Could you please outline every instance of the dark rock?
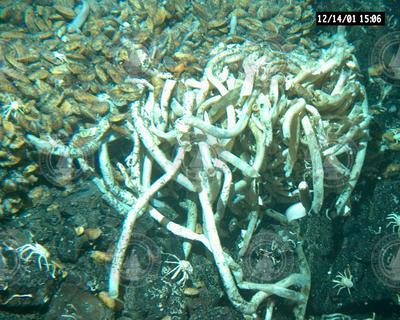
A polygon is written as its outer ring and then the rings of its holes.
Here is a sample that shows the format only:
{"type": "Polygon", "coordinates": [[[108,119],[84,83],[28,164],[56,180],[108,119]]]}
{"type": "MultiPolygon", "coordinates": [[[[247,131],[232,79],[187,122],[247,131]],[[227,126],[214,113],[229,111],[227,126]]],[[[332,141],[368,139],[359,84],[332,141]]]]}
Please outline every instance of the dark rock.
{"type": "Polygon", "coordinates": [[[49,310],[43,320],[56,320],[69,317],[72,318],[84,320],[110,320],[114,319],[112,311],[106,308],[97,297],[81,288],[65,282],[61,287],[54,297],[49,307],[49,310]]]}

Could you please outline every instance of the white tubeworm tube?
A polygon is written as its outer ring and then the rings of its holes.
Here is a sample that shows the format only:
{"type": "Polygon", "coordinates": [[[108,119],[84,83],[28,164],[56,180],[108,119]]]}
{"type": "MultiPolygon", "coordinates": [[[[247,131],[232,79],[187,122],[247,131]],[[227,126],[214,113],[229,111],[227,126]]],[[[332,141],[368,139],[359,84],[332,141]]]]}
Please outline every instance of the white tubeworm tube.
{"type": "MultiPolygon", "coordinates": [[[[195,232],[198,215],[197,205],[193,199],[185,199],[185,202],[180,206],[187,210],[186,228],[191,231],[195,232]]],[[[190,254],[192,246],[192,243],[188,241],[184,241],[182,245],[182,247],[184,254],[186,260],[187,260],[190,254]]]]}
{"type": "Polygon", "coordinates": [[[90,11],[90,8],[87,0],[82,0],[82,6],[78,14],[68,26],[68,32],[72,33],[73,32],[78,32],[82,31],[80,30],[82,26],[85,22],[88,16],[90,11]]]}
{"type": "Polygon", "coordinates": [[[154,91],[154,87],[150,82],[145,79],[137,78],[133,78],[129,77],[125,79],[126,84],[127,83],[130,83],[140,85],[146,87],[151,91],[154,91]]]}
{"type": "MultiPolygon", "coordinates": [[[[299,303],[303,303],[306,297],[301,293],[297,292],[292,289],[287,289],[292,286],[297,286],[301,287],[305,286],[306,281],[306,277],[302,274],[294,273],[274,284],[265,284],[249,282],[245,281],[238,283],[238,287],[241,289],[255,290],[263,292],[263,300],[269,296],[274,295],[299,303]]],[[[252,298],[253,303],[254,302],[252,298]]]]}
{"type": "Polygon", "coordinates": [[[301,181],[298,186],[299,194],[300,201],[306,210],[306,212],[309,212],[311,208],[312,203],[312,199],[308,184],[307,183],[306,181],[301,181]]]}
{"type": "Polygon", "coordinates": [[[288,146],[288,153],[287,160],[285,164],[285,176],[288,177],[292,174],[292,171],[297,158],[297,153],[299,142],[300,136],[299,131],[299,119],[302,113],[305,109],[306,103],[304,99],[299,99],[299,101],[292,105],[287,111],[284,116],[282,127],[283,138],[286,139],[288,146]]]}
{"type": "Polygon", "coordinates": [[[262,166],[264,162],[266,147],[265,142],[264,144],[265,138],[265,133],[260,130],[255,123],[254,118],[252,116],[249,123],[249,127],[251,131],[254,136],[256,143],[256,151],[253,162],[252,167],[258,172],[260,171],[262,166]]]}
{"type": "Polygon", "coordinates": [[[103,143],[101,146],[99,156],[99,166],[105,185],[110,191],[116,197],[122,201],[127,204],[131,204],[135,201],[135,197],[129,192],[123,189],[116,183],[114,178],[113,171],[111,163],[109,159],[108,148],[107,143],[103,143]]]}
{"type": "Polygon", "coordinates": [[[205,171],[209,177],[213,177],[215,173],[215,169],[212,160],[212,158],[209,146],[210,145],[206,142],[202,141],[198,143],[199,150],[201,157],[202,164],[205,171]]]}
{"type": "Polygon", "coordinates": [[[265,314],[264,320],[272,320],[273,312],[273,311],[275,307],[275,301],[272,299],[267,302],[267,306],[265,314]]]}
{"type": "MultiPolygon", "coordinates": [[[[170,170],[172,163],[167,159],[165,155],[159,147],[155,143],[151,134],[144,124],[143,121],[139,115],[139,102],[134,102],[131,106],[131,112],[133,120],[134,125],[139,136],[143,144],[156,162],[165,170],[170,170]]],[[[189,190],[195,192],[196,188],[188,178],[183,175],[184,174],[179,173],[175,178],[177,182],[189,190]]]]}
{"type": "Polygon", "coordinates": [[[222,282],[225,288],[228,298],[237,309],[246,314],[251,314],[255,312],[254,306],[243,299],[240,294],[237,287],[231,271],[225,259],[224,254],[214,219],[214,215],[210,201],[208,196],[209,186],[206,181],[208,178],[200,174],[202,185],[202,189],[199,194],[199,198],[202,208],[205,234],[209,241],[212,253],[218,270],[222,279],[222,282]]]}
{"type": "Polygon", "coordinates": [[[229,35],[233,36],[234,35],[236,34],[237,22],[237,17],[236,15],[232,15],[231,18],[229,26],[229,35]]]}
{"type": "MultiPolygon", "coordinates": [[[[137,133],[132,126],[132,129],[131,140],[133,143],[132,151],[131,152],[125,160],[125,162],[127,166],[130,170],[130,175],[132,176],[134,168],[134,167],[139,165],[140,157],[140,149],[141,151],[140,145],[140,141],[139,137],[137,133]]],[[[131,125],[130,123],[127,124],[131,125]]]]}
{"type": "MultiPolygon", "coordinates": [[[[103,179],[98,178],[96,175],[93,175],[91,180],[92,180],[102,194],[102,198],[121,215],[125,215],[128,211],[133,202],[132,203],[121,201],[121,199],[117,199],[114,194],[109,191],[106,186],[103,179]]],[[[83,158],[78,158],[77,160],[80,166],[85,173],[94,174],[94,168],[90,167],[86,160],[83,158]]]]}
{"type": "MultiPolygon", "coordinates": [[[[349,180],[345,189],[338,198],[336,202],[336,213],[343,216],[345,207],[358,180],[365,158],[367,149],[368,141],[361,141],[359,144],[359,149],[356,155],[355,161],[351,170],[349,180]]],[[[360,125],[366,126],[363,129],[364,133],[368,136],[369,132],[368,130],[368,126],[370,119],[368,112],[368,104],[367,95],[365,89],[361,89],[364,99],[362,105],[362,112],[365,118],[365,119],[360,125]]]]}
{"type": "Polygon", "coordinates": [[[140,188],[138,188],[136,187],[134,179],[129,175],[126,169],[122,163],[118,162],[117,163],[116,165],[120,172],[123,178],[125,186],[129,189],[135,192],[139,192],[140,188]]]}
{"type": "Polygon", "coordinates": [[[253,53],[249,55],[243,60],[243,67],[245,75],[245,79],[244,79],[240,94],[240,97],[250,96],[253,92],[253,88],[256,75],[261,66],[264,66],[266,63],[266,56],[262,56],[262,57],[257,59],[257,55],[253,53]]]}
{"type": "Polygon", "coordinates": [[[142,168],[142,182],[141,180],[142,189],[140,190],[144,191],[148,189],[150,187],[151,183],[151,179],[152,173],[153,163],[151,158],[147,156],[144,156],[142,168]]]}
{"type": "Polygon", "coordinates": [[[316,213],[318,213],[322,206],[324,197],[324,172],[322,160],[321,153],[316,136],[309,118],[306,114],[301,120],[307,141],[308,146],[311,159],[312,166],[313,186],[313,193],[312,210],[316,213]]]}
{"type": "Polygon", "coordinates": [[[307,104],[306,105],[306,109],[309,114],[311,117],[311,121],[316,131],[317,137],[319,140],[319,144],[320,142],[322,146],[324,143],[322,140],[324,139],[326,135],[325,133],[323,124],[320,113],[319,113],[318,109],[311,105],[307,104]]]}
{"type": "Polygon", "coordinates": [[[126,215],[122,228],[121,234],[114,253],[109,278],[109,288],[108,295],[113,299],[118,298],[119,294],[120,275],[124,260],[125,254],[131,238],[133,227],[136,221],[144,212],[148,203],[156,192],[158,191],[170,181],[179,169],[182,163],[185,153],[183,149],[179,148],[175,159],[171,166],[167,169],[166,173],[153,183],[138,199],[132,208],[126,215]]]}
{"type": "Polygon", "coordinates": [[[287,208],[285,212],[285,216],[287,217],[288,222],[291,222],[302,218],[306,216],[307,215],[307,211],[306,209],[301,202],[296,202],[287,208]]]}
{"type": "Polygon", "coordinates": [[[197,80],[193,78],[188,78],[190,79],[185,79],[184,82],[185,86],[190,87],[188,88],[202,89],[203,85],[203,83],[202,82],[197,80]]]}
{"type": "Polygon", "coordinates": [[[339,79],[338,79],[336,84],[330,95],[333,96],[334,96],[341,93],[348,79],[349,74],[345,71],[342,69],[340,73],[339,79]]]}
{"type": "Polygon", "coordinates": [[[219,92],[222,96],[229,92],[227,89],[219,79],[215,75],[214,77],[213,71],[217,63],[228,57],[230,58],[229,61],[225,61],[226,63],[230,63],[244,59],[243,56],[239,53],[237,48],[231,48],[233,49],[228,49],[221,52],[214,56],[207,64],[205,68],[204,74],[207,79],[219,92]]]}
{"type": "Polygon", "coordinates": [[[276,76],[273,76],[270,81],[269,94],[270,100],[271,98],[273,108],[276,108],[277,105],[279,100],[279,78],[276,74],[276,76]]]}
{"type": "Polygon", "coordinates": [[[235,155],[228,151],[224,150],[219,152],[219,157],[237,168],[242,171],[243,174],[247,177],[254,178],[258,178],[260,175],[253,167],[243,160],[235,155]]]}
{"type": "MultiPolygon", "coordinates": [[[[87,143],[82,146],[76,147],[72,146],[67,146],[55,140],[49,139],[48,141],[36,137],[30,134],[26,136],[29,141],[39,150],[47,153],[56,155],[61,156],[67,158],[82,158],[89,154],[93,153],[100,148],[101,143],[102,143],[101,139],[106,132],[110,127],[109,121],[107,119],[103,119],[98,122],[97,126],[90,129],[92,131],[90,139],[87,143]]],[[[72,142],[78,140],[81,135],[79,131],[71,140],[72,142]]],[[[82,130],[82,135],[84,131],[88,132],[87,129],[82,130]]]]}
{"type": "Polygon", "coordinates": [[[175,116],[176,117],[180,117],[184,115],[184,109],[182,105],[174,98],[172,98],[170,105],[171,111],[175,116]]]}
{"type": "Polygon", "coordinates": [[[176,235],[188,240],[197,241],[201,242],[210,252],[211,248],[209,241],[204,234],[200,234],[196,233],[188,228],[180,225],[173,222],[168,219],[157,210],[154,207],[149,209],[150,216],[162,225],[166,227],[169,231],[176,235]]]}
{"type": "Polygon", "coordinates": [[[239,257],[243,257],[246,253],[250,245],[251,240],[259,221],[259,215],[257,211],[254,210],[250,212],[249,217],[249,221],[243,237],[242,246],[239,251],[238,255],[239,257]]]}
{"type": "Polygon", "coordinates": [[[224,179],[219,198],[217,204],[216,212],[214,217],[215,219],[215,223],[218,225],[222,219],[223,219],[226,207],[227,207],[230,196],[232,183],[232,173],[228,166],[222,161],[216,158],[213,162],[216,168],[222,171],[224,175],[224,179]]]}
{"type": "Polygon", "coordinates": [[[189,116],[193,114],[195,101],[195,95],[193,91],[186,91],[183,95],[183,102],[184,114],[189,116]]]}
{"type": "Polygon", "coordinates": [[[239,121],[236,123],[234,128],[230,129],[225,129],[214,126],[196,117],[192,116],[185,116],[177,120],[182,122],[184,124],[191,127],[195,127],[215,137],[223,139],[228,139],[234,137],[238,135],[246,128],[251,112],[251,104],[255,101],[252,98],[249,102],[244,105],[239,121]]]}
{"type": "Polygon", "coordinates": [[[340,195],[336,201],[335,205],[337,214],[342,216],[344,213],[344,209],[358,180],[364,161],[366,154],[367,146],[367,142],[359,142],[360,150],[357,152],[354,164],[351,170],[349,178],[347,184],[348,185],[345,189],[340,195]]]}
{"type": "Polygon", "coordinates": [[[173,89],[174,89],[176,84],[176,80],[167,79],[164,84],[161,95],[160,100],[161,118],[163,119],[163,123],[157,128],[164,132],[167,127],[168,123],[168,117],[169,111],[168,109],[169,103],[173,89]]]}

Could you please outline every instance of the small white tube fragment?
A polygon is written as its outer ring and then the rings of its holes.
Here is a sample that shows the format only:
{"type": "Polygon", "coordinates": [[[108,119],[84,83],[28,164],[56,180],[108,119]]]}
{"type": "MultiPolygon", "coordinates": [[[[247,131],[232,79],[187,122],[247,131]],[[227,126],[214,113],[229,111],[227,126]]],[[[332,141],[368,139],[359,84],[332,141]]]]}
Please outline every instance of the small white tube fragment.
{"type": "Polygon", "coordinates": [[[237,22],[237,17],[236,15],[232,15],[230,22],[229,29],[229,35],[231,35],[231,36],[236,34],[237,22]]]}
{"type": "Polygon", "coordinates": [[[82,0],[82,5],[81,9],[77,15],[73,20],[68,26],[68,32],[71,33],[75,32],[79,32],[81,31],[80,29],[86,20],[88,16],[90,11],[90,8],[87,0],[82,0]]]}
{"type": "Polygon", "coordinates": [[[289,222],[296,220],[297,220],[306,216],[306,210],[302,204],[301,202],[296,202],[298,203],[293,204],[286,209],[285,214],[289,222]]]}

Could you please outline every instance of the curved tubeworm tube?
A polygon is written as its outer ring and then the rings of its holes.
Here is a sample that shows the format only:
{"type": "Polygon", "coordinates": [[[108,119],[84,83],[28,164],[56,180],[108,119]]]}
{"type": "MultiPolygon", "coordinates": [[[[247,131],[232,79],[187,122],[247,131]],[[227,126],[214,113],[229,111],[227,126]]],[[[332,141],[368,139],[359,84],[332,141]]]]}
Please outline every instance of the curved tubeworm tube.
{"type": "Polygon", "coordinates": [[[80,29],[86,20],[89,14],[90,10],[90,8],[88,3],[86,0],[82,0],[82,6],[80,11],[77,15],[69,25],[68,28],[68,32],[72,33],[75,32],[80,32],[80,29]]]}

